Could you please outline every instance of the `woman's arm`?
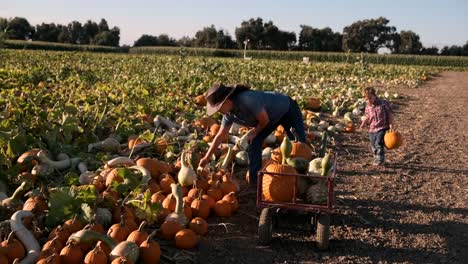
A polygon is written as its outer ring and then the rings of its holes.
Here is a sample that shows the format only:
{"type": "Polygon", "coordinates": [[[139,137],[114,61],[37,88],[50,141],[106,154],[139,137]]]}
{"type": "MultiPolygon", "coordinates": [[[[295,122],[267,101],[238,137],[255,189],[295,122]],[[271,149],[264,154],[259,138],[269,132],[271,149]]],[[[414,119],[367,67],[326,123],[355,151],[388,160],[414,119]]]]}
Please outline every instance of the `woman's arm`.
{"type": "Polygon", "coordinates": [[[211,143],[211,145],[206,153],[202,159],[200,160],[199,165],[201,167],[205,167],[206,165],[209,161],[211,157],[211,156],[218,147],[220,144],[222,140],[221,139],[226,137],[232,125],[233,124],[225,125],[222,124],[219,130],[211,143]]]}
{"type": "Polygon", "coordinates": [[[256,116],[256,118],[258,122],[257,126],[252,130],[250,131],[247,139],[249,144],[250,144],[255,137],[269,124],[270,120],[268,114],[265,109],[262,109],[256,116]]]}

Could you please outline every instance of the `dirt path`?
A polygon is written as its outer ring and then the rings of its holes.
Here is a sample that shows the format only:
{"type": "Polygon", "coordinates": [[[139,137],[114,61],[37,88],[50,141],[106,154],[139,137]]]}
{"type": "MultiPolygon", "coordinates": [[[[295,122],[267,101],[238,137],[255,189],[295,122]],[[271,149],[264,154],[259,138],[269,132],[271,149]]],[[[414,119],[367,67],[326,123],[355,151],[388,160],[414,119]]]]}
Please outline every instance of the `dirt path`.
{"type": "MultiPolygon", "coordinates": [[[[418,88],[398,91],[404,98],[395,107],[397,129],[404,135],[405,143],[401,148],[387,152],[388,167],[378,167],[372,166],[366,131],[342,136],[339,154],[339,178],[337,182],[337,210],[332,219],[330,249],[323,253],[314,248],[314,236],[306,222],[307,216],[296,216],[287,220],[287,229],[277,230],[269,247],[258,247],[256,236],[259,212],[256,208],[254,195],[242,196],[240,200],[242,211],[228,220],[227,232],[224,226],[211,226],[209,237],[201,242],[197,256],[198,263],[374,263],[378,262],[391,263],[465,263],[468,256],[468,134],[465,130],[468,126],[468,73],[445,72],[418,88]]],[[[224,221],[216,218],[212,223],[224,221]]]]}

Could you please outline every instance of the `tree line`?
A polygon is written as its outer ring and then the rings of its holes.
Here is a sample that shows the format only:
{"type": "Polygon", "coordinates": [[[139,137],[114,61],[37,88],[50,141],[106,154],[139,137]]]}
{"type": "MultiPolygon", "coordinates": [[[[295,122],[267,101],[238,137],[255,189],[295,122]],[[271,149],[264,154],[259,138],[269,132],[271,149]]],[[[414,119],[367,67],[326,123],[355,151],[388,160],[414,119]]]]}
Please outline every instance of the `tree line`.
{"type": "MultiPolygon", "coordinates": [[[[395,54],[449,55],[453,56],[468,56],[468,40],[464,46],[451,45],[440,49],[436,47],[423,47],[418,34],[410,30],[397,31],[396,27],[389,25],[389,20],[384,17],[373,19],[359,20],[344,28],[343,33],[334,32],[329,26],[321,29],[306,25],[300,25],[300,31],[298,35],[294,32],[280,30],[272,21],[264,22],[262,18],[253,18],[243,21],[240,26],[235,28],[235,41],[229,33],[222,29],[218,29],[213,25],[204,28],[196,32],[194,37],[183,37],[177,40],[166,34],[156,36],[144,34],[134,42],[133,47],[150,46],[175,46],[198,47],[225,49],[236,49],[283,50],[310,51],[341,52],[356,52],[377,53],[382,47],[395,54]]],[[[111,46],[119,46],[120,36],[120,30],[117,26],[110,29],[105,18],[98,23],[89,20],[83,24],[77,21],[73,21],[67,25],[48,23],[33,26],[24,18],[16,17],[12,19],[0,18],[0,32],[4,32],[8,39],[33,40],[77,44],[87,44],[111,46]]]]}
{"type": "Polygon", "coordinates": [[[0,32],[6,33],[6,39],[28,40],[52,42],[91,45],[112,46],[116,47],[119,46],[120,36],[120,29],[117,27],[110,28],[106,20],[102,18],[99,23],[89,20],[83,24],[77,21],[73,21],[66,25],[51,23],[44,23],[33,26],[29,23],[27,19],[20,17],[16,17],[11,19],[1,18],[0,16],[0,32]]]}

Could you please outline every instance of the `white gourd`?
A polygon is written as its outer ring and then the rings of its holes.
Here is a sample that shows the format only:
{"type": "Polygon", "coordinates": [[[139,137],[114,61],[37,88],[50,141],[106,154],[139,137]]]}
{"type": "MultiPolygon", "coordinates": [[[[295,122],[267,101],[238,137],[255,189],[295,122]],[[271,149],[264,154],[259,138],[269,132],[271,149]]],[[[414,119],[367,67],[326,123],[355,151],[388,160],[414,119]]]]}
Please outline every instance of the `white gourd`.
{"type": "Polygon", "coordinates": [[[185,151],[183,151],[181,157],[181,168],[178,174],[178,180],[182,187],[183,186],[192,186],[195,179],[196,180],[197,179],[197,175],[195,171],[188,163],[185,156],[185,151]]]}

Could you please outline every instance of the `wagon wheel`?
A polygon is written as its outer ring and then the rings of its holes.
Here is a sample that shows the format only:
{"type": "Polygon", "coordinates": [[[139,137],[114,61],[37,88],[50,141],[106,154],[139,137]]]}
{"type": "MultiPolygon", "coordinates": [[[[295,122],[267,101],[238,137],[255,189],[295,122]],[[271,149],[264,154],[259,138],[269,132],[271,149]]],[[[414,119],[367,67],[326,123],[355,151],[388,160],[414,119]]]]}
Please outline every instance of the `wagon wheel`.
{"type": "Polygon", "coordinates": [[[317,221],[316,230],[316,235],[317,247],[321,250],[327,250],[329,246],[330,226],[330,215],[328,214],[320,214],[318,217],[317,221]]]}
{"type": "Polygon", "coordinates": [[[274,209],[270,208],[263,208],[261,212],[259,220],[258,230],[259,240],[260,245],[266,245],[270,243],[272,237],[273,221],[274,209]]]}

